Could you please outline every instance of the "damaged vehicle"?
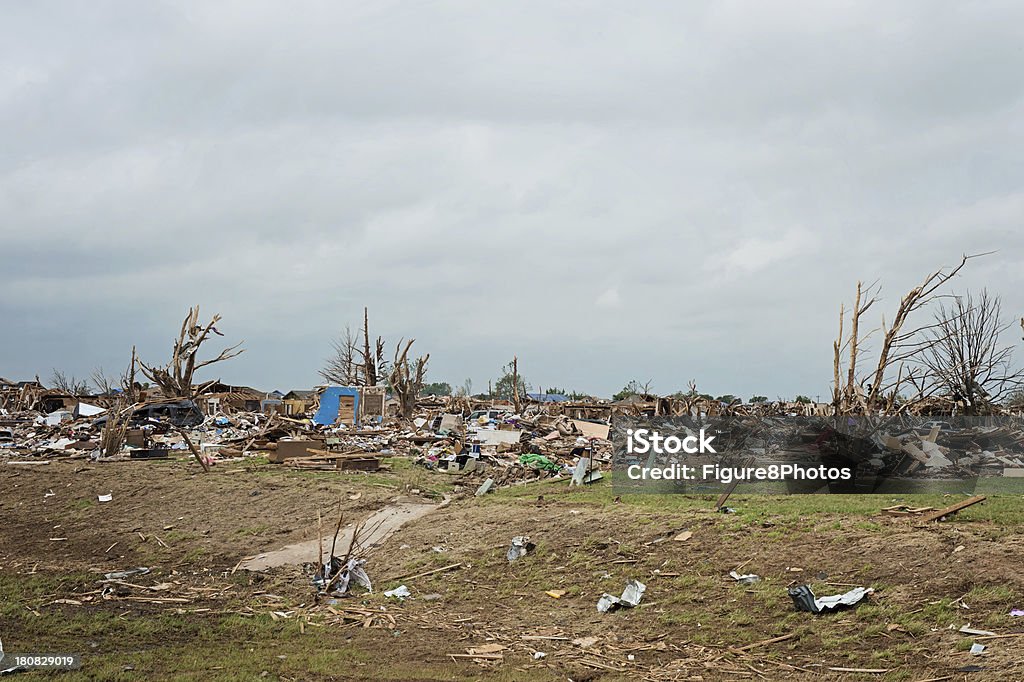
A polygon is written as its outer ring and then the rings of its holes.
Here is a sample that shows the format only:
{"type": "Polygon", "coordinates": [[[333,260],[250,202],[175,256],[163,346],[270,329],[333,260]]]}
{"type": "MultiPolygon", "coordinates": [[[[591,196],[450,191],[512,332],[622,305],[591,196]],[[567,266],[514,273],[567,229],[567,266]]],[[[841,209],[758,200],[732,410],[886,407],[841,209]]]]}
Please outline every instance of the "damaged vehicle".
{"type": "MultiPolygon", "coordinates": [[[[131,415],[131,423],[139,423],[147,421],[156,421],[165,422],[178,427],[194,427],[202,424],[205,418],[204,414],[194,402],[188,399],[184,400],[149,404],[139,408],[131,415]]],[[[108,416],[104,415],[93,422],[93,426],[102,427],[106,424],[108,416]]]]}

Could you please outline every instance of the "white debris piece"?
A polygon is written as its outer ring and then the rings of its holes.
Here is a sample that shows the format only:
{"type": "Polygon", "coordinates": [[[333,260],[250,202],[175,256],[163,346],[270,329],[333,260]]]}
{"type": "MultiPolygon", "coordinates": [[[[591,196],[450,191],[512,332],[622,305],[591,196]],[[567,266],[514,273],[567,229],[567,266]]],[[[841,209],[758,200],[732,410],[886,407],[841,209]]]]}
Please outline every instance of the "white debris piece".
{"type": "Polygon", "coordinates": [[[384,596],[389,597],[393,597],[403,601],[407,597],[411,596],[411,592],[407,586],[403,584],[393,589],[384,592],[384,596]]]}
{"type": "Polygon", "coordinates": [[[621,607],[628,608],[638,606],[647,587],[639,581],[634,579],[627,582],[626,586],[622,593],[619,597],[606,593],[602,595],[597,604],[597,610],[602,613],[609,612],[621,607]]]}

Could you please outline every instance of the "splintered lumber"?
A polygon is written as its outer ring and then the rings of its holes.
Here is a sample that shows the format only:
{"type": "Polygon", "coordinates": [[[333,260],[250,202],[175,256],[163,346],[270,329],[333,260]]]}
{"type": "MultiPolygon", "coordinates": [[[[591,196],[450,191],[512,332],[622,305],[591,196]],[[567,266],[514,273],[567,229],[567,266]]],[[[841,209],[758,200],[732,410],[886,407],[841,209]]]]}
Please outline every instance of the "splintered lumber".
{"type": "Polygon", "coordinates": [[[977,495],[969,498],[945,508],[925,515],[921,518],[921,522],[926,523],[937,520],[943,517],[957,512],[965,508],[981,502],[985,500],[987,496],[981,495],[977,495]]]}
{"type": "Polygon", "coordinates": [[[716,502],[715,506],[715,510],[720,510],[728,499],[739,483],[739,479],[733,479],[727,486],[725,490],[721,493],[716,502]]]}
{"type": "Polygon", "coordinates": [[[381,468],[380,461],[377,457],[368,456],[366,457],[344,457],[326,458],[322,457],[312,458],[288,459],[283,462],[283,466],[289,466],[296,469],[334,471],[354,470],[367,471],[375,471],[381,468]]]}
{"type": "Polygon", "coordinates": [[[409,580],[453,569],[462,566],[461,562],[451,564],[435,569],[424,572],[411,575],[402,575],[389,579],[389,581],[400,580],[409,580]]]}
{"type": "Polygon", "coordinates": [[[336,452],[314,448],[306,448],[306,452],[312,456],[304,459],[312,460],[321,459],[337,459],[349,457],[363,457],[372,456],[368,452],[357,449],[340,452],[336,452]]]}
{"type": "Polygon", "coordinates": [[[884,443],[887,448],[894,452],[900,452],[902,449],[903,443],[897,438],[890,435],[884,435],[883,440],[884,443]]]}
{"type": "MultiPolygon", "coordinates": [[[[726,487],[724,491],[719,496],[714,507],[716,511],[721,509],[732,493],[733,493],[740,482],[738,478],[734,478],[726,487]]],[[[755,460],[751,458],[742,466],[748,467],[754,464],[755,460]]]]}
{"type": "Polygon", "coordinates": [[[179,427],[177,430],[182,437],[185,443],[195,458],[200,464],[205,472],[209,473],[209,466],[190,439],[184,429],[179,427]]]}
{"type": "Polygon", "coordinates": [[[736,652],[742,652],[765,645],[788,640],[798,636],[796,632],[760,641],[740,647],[731,647],[730,650],[736,652]]]}
{"type": "Polygon", "coordinates": [[[928,463],[929,458],[927,454],[919,448],[911,443],[904,443],[902,447],[902,451],[908,454],[916,460],[924,464],[928,463]]]}
{"type": "Polygon", "coordinates": [[[898,516],[902,517],[911,516],[927,512],[935,511],[934,507],[927,507],[913,508],[908,505],[895,505],[895,506],[884,508],[881,511],[886,514],[894,516],[898,516]]]}

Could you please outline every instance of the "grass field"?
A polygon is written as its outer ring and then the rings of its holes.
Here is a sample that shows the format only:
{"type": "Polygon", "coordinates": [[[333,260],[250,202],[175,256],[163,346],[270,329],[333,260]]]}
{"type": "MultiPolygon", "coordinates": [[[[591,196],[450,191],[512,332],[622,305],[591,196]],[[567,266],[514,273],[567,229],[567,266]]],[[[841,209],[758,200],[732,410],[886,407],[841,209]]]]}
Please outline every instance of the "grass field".
{"type": "Polygon", "coordinates": [[[98,679],[289,680],[366,679],[391,680],[843,679],[906,680],[947,679],[1024,680],[1024,637],[980,639],[956,632],[963,624],[1010,636],[1024,629],[1009,610],[1024,607],[1024,578],[1020,576],[1022,497],[1003,491],[943,522],[926,526],[879,512],[897,503],[942,508],[963,496],[733,495],[728,504],[736,513],[715,513],[711,496],[618,494],[608,480],[580,489],[557,480],[508,487],[478,499],[471,494],[478,483],[393,461],[390,473],[358,474],[289,471],[258,461],[228,465],[200,475],[186,462],[81,466],[66,462],[31,468],[0,467],[0,634],[7,652],[78,652],[84,657],[82,670],[62,673],[26,672],[22,678],[98,679]],[[282,567],[263,574],[232,570],[241,558],[315,536],[317,510],[333,523],[340,505],[353,521],[399,498],[451,502],[403,528],[367,557],[375,591],[316,605],[307,566],[282,567]],[[796,611],[785,588],[807,582],[818,595],[841,593],[856,585],[873,587],[877,592],[855,609],[820,616],[796,611]],[[594,606],[603,592],[617,594],[631,577],[648,585],[640,607],[601,615],[594,606]],[[103,595],[102,573],[142,565],[153,571],[103,595]],[[528,535],[536,548],[511,565],[504,555],[512,535],[528,535]],[[466,649],[490,644],[501,647],[501,660],[472,661],[466,649]],[[727,577],[731,569],[762,576],[762,582],[746,586],[727,577]],[[403,603],[381,593],[402,583],[413,595],[403,603]],[[967,652],[974,641],[988,646],[981,657],[967,652]],[[114,492],[113,503],[95,503],[97,493],[114,492]]]}

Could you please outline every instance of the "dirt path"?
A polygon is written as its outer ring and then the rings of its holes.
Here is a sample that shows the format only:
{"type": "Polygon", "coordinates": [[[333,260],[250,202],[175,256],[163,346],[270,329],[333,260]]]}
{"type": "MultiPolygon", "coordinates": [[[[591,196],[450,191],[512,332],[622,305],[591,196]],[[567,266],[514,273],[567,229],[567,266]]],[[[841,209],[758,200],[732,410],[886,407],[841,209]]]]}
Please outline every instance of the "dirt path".
{"type": "MultiPolygon", "coordinates": [[[[381,545],[401,526],[413,520],[423,517],[446,503],[438,505],[400,501],[379,510],[371,515],[365,522],[365,528],[369,530],[362,541],[368,552],[381,545]]],[[[253,571],[264,571],[271,568],[289,565],[296,565],[308,562],[320,552],[321,540],[315,539],[284,546],[280,549],[260,554],[242,562],[238,568],[253,571]]],[[[342,529],[337,541],[337,548],[346,548],[352,540],[355,524],[351,523],[342,529]]],[[[322,539],[323,554],[320,562],[328,560],[333,542],[333,533],[326,533],[322,539]]]]}

